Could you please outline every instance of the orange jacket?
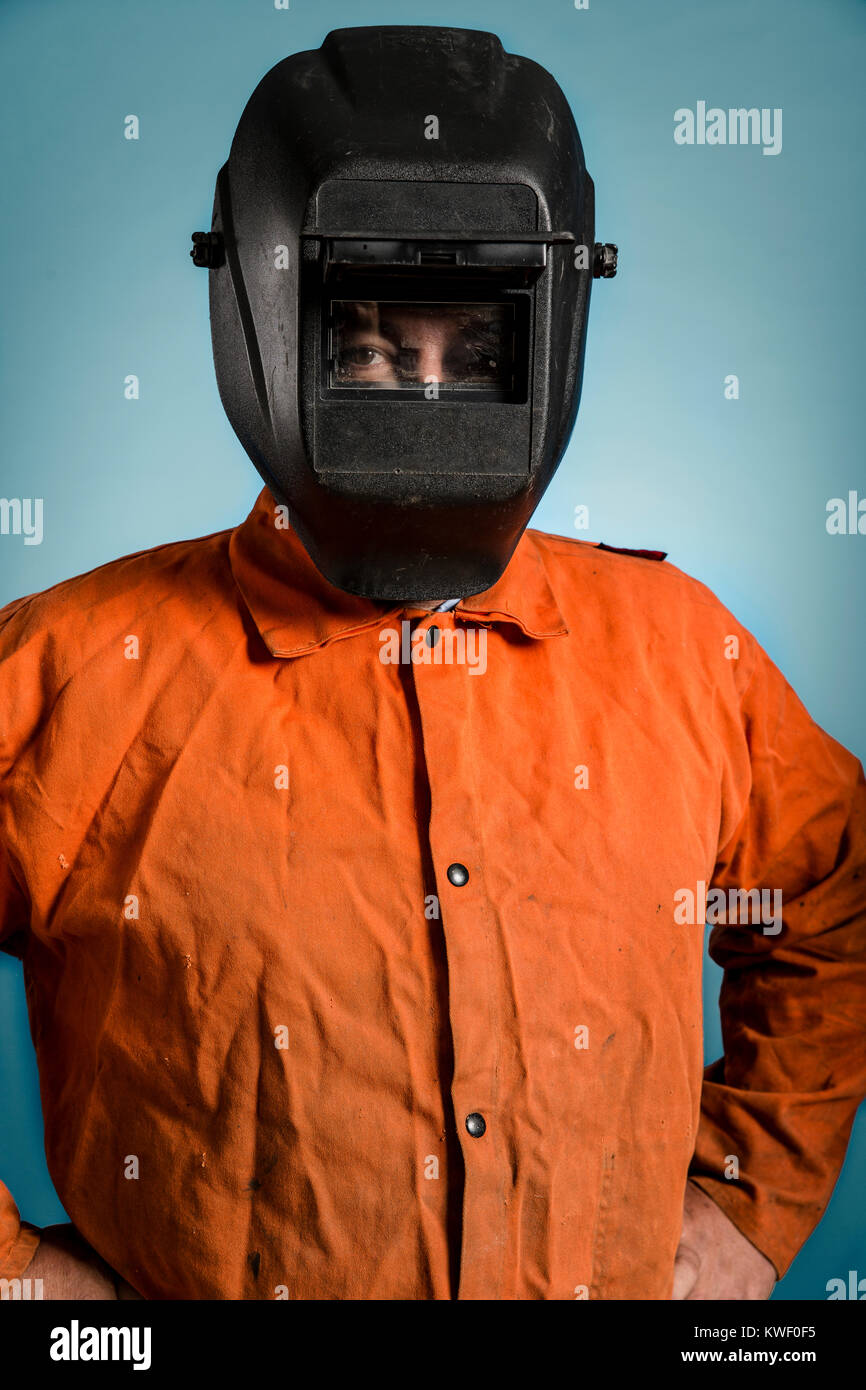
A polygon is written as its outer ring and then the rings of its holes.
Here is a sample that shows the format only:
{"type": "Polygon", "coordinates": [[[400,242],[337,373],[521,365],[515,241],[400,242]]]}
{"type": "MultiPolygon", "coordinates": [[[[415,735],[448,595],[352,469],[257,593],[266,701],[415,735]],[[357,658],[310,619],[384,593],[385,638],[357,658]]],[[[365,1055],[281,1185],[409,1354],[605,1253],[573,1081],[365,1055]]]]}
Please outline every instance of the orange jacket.
{"type": "MultiPolygon", "coordinates": [[[[668,1298],[689,1172],[782,1274],[826,1207],[866,1083],[863,1043],[866,898],[866,785],[857,759],[817,727],[763,650],[704,586],[665,564],[530,530],[492,590],[412,621],[440,638],[413,638],[404,604],[388,607],[335,590],[317,572],[266,491],[237,530],[142,552],[8,605],[0,614],[0,936],[22,960],[40,1075],[48,1166],[65,1211],[96,1250],[148,1298],[486,1299],[668,1298]],[[721,1003],[726,1056],[702,1071],[702,914],[712,888],[737,901],[713,930],[711,953],[727,969],[721,1003]],[[782,893],[783,917],[749,915],[733,890],[782,893]]],[[[2,1188],[0,1274],[22,1274],[38,1239],[2,1188]]]]}

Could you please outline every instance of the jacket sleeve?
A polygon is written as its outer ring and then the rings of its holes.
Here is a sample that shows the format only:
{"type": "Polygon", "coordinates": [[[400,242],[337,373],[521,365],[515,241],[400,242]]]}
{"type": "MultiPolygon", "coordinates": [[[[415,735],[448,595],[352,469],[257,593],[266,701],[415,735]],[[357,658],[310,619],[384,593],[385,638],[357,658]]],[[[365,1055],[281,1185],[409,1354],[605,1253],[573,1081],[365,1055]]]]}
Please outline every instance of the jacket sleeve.
{"type": "MultiPolygon", "coordinates": [[[[7,1187],[0,1180],[0,1278],[17,1278],[23,1273],[33,1256],[39,1243],[40,1233],[37,1227],[21,1220],[17,1206],[7,1187]]],[[[4,846],[0,837],[0,948],[14,955],[11,939],[26,928],[29,920],[29,910],[26,898],[16,880],[4,846]]]]}
{"type": "MultiPolygon", "coordinates": [[[[21,664],[27,671],[26,680],[18,676],[15,662],[10,661],[10,655],[20,649],[20,634],[15,629],[14,617],[27,608],[28,596],[12,602],[0,610],[0,706],[4,714],[0,723],[0,796],[2,796],[2,783],[19,747],[38,716],[40,705],[38,678],[34,680],[29,659],[25,654],[21,664]]],[[[11,955],[19,955],[22,941],[30,923],[30,903],[0,831],[0,950],[11,955]]],[[[34,1255],[40,1239],[39,1228],[21,1220],[18,1208],[8,1188],[0,1180],[0,1278],[19,1278],[34,1255]]]]}
{"type": "Polygon", "coordinates": [[[816,724],[766,653],[745,633],[754,663],[728,743],[723,779],[722,832],[712,886],[725,892],[726,912],[711,929],[709,955],[724,971],[720,1000],[724,1056],[705,1069],[698,1132],[690,1176],[770,1261],[780,1279],[824,1212],[843,1163],[857,1106],[866,1093],[866,787],[860,762],[816,724]],[[759,922],[737,905],[732,913],[730,889],[768,889],[767,911],[759,922]],[[780,921],[772,921],[772,903],[781,904],[780,921]]]}

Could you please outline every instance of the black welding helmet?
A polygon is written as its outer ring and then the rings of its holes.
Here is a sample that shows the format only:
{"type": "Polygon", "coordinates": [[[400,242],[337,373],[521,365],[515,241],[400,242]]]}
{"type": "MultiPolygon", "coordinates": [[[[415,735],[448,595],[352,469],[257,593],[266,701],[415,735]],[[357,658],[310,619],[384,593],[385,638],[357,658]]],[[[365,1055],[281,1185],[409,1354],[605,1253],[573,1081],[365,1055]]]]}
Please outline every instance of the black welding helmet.
{"type": "Polygon", "coordinates": [[[391,601],[464,596],[487,590],[502,574],[569,441],[578,406],[592,275],[615,273],[615,248],[595,246],[593,188],[570,107],[551,74],[531,60],[505,53],[495,34],[434,27],[366,27],[332,31],[319,49],[288,56],[266,74],[247,103],[217,182],[211,233],[194,234],[193,260],[209,268],[212,342],[220,396],[234,430],[318,568],[337,588],[391,601]]]}

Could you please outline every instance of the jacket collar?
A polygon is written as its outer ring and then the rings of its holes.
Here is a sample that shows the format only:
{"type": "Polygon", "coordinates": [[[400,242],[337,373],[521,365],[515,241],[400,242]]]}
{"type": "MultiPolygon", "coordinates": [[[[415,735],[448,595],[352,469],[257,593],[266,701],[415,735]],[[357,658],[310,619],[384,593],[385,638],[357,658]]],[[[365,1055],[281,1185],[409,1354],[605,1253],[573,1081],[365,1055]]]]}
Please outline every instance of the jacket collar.
{"type": "MultiPolygon", "coordinates": [[[[347,593],[333,586],[319,573],[292,527],[280,526],[273,495],[264,487],[247,519],[230,534],[229,559],[234,579],[261,636],[272,656],[293,658],[313,651],[328,643],[383,624],[384,619],[420,610],[405,602],[387,605],[347,593]]],[[[502,577],[486,592],[462,600],[453,611],[457,618],[516,624],[528,637],[542,638],[565,634],[568,630],[548,580],[541,557],[529,531],[524,533],[502,577]]]]}

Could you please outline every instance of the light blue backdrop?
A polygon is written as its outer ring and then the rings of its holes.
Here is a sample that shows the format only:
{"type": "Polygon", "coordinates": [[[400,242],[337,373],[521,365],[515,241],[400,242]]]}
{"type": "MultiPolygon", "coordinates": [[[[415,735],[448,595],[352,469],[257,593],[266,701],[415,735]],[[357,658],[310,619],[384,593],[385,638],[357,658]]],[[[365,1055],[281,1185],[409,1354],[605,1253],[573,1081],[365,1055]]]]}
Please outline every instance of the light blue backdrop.
{"type": "MultiPolygon", "coordinates": [[[[247,513],[261,485],[224,416],[214,383],[207,316],[207,275],[190,266],[189,233],[210,227],[213,183],[245,101],[263,73],[289,52],[318,46],[329,29],[358,24],[428,23],[494,30],[511,51],[531,56],[554,73],[573,106],[597,192],[597,236],[620,245],[620,274],[594,286],[583,404],[570,449],[533,522],[541,529],[572,535],[575,505],[590,507],[589,539],[669,550],[670,561],[707,583],[758,637],[824,728],[865,758],[863,598],[866,585],[866,536],[828,536],[825,526],[827,499],[866,489],[860,420],[863,363],[861,244],[866,219],[862,157],[866,8],[859,0],[594,0],[579,12],[571,0],[439,0],[435,3],[299,0],[278,11],[271,0],[2,0],[0,7],[0,109],[5,215],[0,227],[3,290],[0,377],[2,496],[44,498],[44,541],[25,547],[22,536],[0,535],[0,603],[126,553],[233,525],[247,513]],[[751,146],[677,146],[673,111],[702,101],[722,107],[783,108],[783,147],[776,157],[751,146]],[[725,400],[722,383],[731,372],[740,378],[740,399],[725,400]],[[122,138],[127,114],[141,119],[137,143],[122,138]],[[127,373],[140,377],[140,400],[123,398],[127,373]]],[[[17,962],[0,957],[0,1169],[26,1217],[41,1224],[65,1219],[44,1166],[37,1079],[17,962]]],[[[866,1186],[866,1125],[862,1108],[846,1165],[826,1216],[773,1297],[822,1299],[828,1279],[866,1270],[862,1192],[866,1186]]],[[[720,971],[707,964],[707,1059],[721,1052],[716,1009],[720,971]]]]}

